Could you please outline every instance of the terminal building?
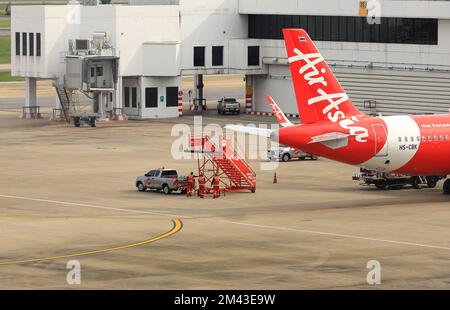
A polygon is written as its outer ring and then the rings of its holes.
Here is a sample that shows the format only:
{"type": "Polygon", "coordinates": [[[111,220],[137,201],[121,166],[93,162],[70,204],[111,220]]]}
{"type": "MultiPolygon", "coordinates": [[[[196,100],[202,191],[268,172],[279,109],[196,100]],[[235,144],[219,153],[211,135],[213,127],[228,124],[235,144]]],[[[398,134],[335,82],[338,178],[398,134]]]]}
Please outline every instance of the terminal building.
{"type": "Polygon", "coordinates": [[[68,5],[12,6],[12,75],[26,77],[26,95],[25,105],[31,113],[36,105],[36,81],[40,79],[52,79],[57,90],[64,90],[70,102],[72,91],[79,91],[92,98],[92,111],[113,118],[125,115],[132,119],[176,117],[181,113],[181,76],[195,76],[194,96],[197,101],[203,101],[203,75],[238,74],[245,77],[246,85],[243,95],[246,99],[244,107],[247,113],[267,114],[270,110],[264,96],[270,93],[287,114],[298,115],[282,34],[282,28],[305,28],[353,101],[363,112],[387,115],[397,114],[448,113],[450,106],[450,1],[431,1],[385,0],[371,1],[335,0],[130,0],[125,4],[103,5],[96,0],[85,0],[80,4],[71,0],[68,5]],[[369,22],[367,7],[375,3],[381,16],[376,22],[369,22]]]}

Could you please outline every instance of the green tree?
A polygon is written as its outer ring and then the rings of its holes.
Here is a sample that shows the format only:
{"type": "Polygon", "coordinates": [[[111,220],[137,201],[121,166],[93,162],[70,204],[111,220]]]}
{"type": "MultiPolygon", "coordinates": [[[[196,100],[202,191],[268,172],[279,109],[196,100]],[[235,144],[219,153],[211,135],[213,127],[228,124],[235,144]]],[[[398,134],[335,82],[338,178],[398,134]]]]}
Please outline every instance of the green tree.
{"type": "Polygon", "coordinates": [[[11,4],[10,2],[6,4],[5,10],[5,14],[6,16],[10,16],[11,12],[11,4]]]}

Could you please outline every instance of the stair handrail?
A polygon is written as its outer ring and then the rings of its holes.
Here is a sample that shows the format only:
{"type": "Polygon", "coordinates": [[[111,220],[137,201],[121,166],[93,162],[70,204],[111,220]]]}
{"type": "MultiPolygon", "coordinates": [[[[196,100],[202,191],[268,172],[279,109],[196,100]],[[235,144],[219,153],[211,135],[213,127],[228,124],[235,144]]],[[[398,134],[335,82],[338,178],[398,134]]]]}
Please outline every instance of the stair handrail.
{"type": "MultiPolygon", "coordinates": [[[[225,156],[228,161],[232,163],[233,167],[234,167],[239,171],[241,176],[246,180],[249,185],[253,185],[254,183],[254,181],[250,179],[246,173],[244,173],[240,167],[232,160],[226,157],[226,152],[224,152],[225,156]]],[[[256,173],[253,172],[249,165],[244,161],[244,162],[248,168],[250,168],[250,171],[254,174],[252,175],[256,176],[256,173]]],[[[238,157],[240,161],[242,159],[238,157]]]]}
{"type": "MultiPolygon", "coordinates": [[[[256,173],[246,159],[239,156],[237,151],[235,150],[233,150],[233,151],[238,158],[244,162],[249,169],[253,174],[254,175],[256,176],[256,173]]],[[[239,148],[238,144],[235,144],[235,148],[239,149],[239,148]]]]}
{"type": "MultiPolygon", "coordinates": [[[[237,166],[229,159],[225,159],[227,160],[227,162],[231,163],[232,167],[240,172],[239,175],[241,178],[245,178],[244,179],[249,185],[253,185],[253,181],[249,180],[248,177],[243,177],[247,175],[246,174],[242,172],[242,170],[237,166]]],[[[225,174],[229,175],[226,172],[227,171],[223,171],[226,173],[225,174]]],[[[236,183],[233,180],[231,181],[234,183],[236,183]]]]}
{"type": "MultiPolygon", "coordinates": [[[[240,156],[236,150],[234,150],[237,149],[239,149],[239,146],[236,142],[235,144],[235,149],[234,149],[231,149],[230,147],[230,151],[233,152],[234,156],[238,158],[240,160],[244,162],[244,163],[253,175],[256,176],[256,173],[251,166],[245,159],[245,156],[244,158],[240,156]]],[[[228,144],[227,142],[227,146],[228,148],[228,144]]],[[[222,138],[223,140],[223,137],[222,138]]]]}
{"type": "MultiPolygon", "coordinates": [[[[205,142],[209,142],[211,145],[215,147],[215,153],[221,153],[223,158],[230,162],[233,167],[234,168],[239,171],[241,176],[249,185],[253,185],[254,186],[255,181],[248,176],[234,161],[235,159],[242,161],[252,174],[252,176],[256,178],[256,173],[251,167],[246,160],[240,157],[235,150],[231,149],[230,150],[232,151],[235,158],[229,158],[226,151],[224,151],[222,147],[218,148],[216,144],[207,136],[196,137],[190,136],[190,142],[194,139],[201,139],[202,141],[202,151],[204,151],[204,145],[203,140],[205,137],[205,142]]],[[[228,144],[227,147],[228,149],[228,144]]]]}
{"type": "Polygon", "coordinates": [[[68,101],[67,94],[65,91],[65,88],[64,88],[55,82],[53,82],[53,85],[55,88],[60,102],[64,116],[66,120],[66,122],[69,122],[70,124],[70,119],[68,116],[69,111],[67,109],[64,104],[61,92],[61,88],[63,88],[65,94],[68,101]]]}

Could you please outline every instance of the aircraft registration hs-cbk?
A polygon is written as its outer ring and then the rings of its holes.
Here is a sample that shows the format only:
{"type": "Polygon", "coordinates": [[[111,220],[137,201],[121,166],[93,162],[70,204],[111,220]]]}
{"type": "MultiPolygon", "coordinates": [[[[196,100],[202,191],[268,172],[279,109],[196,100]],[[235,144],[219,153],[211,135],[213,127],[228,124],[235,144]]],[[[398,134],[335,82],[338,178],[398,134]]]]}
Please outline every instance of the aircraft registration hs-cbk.
{"type": "MultiPolygon", "coordinates": [[[[280,125],[279,130],[274,130],[233,125],[225,127],[236,131],[265,136],[281,144],[300,149],[308,153],[340,162],[377,171],[440,179],[445,178],[450,172],[450,114],[434,115],[405,115],[373,117],[360,112],[354,105],[339,83],[306,31],[302,29],[284,29],[283,31],[301,123],[297,125],[292,124],[271,97],[267,98],[280,125]]],[[[450,194],[450,178],[443,185],[444,194],[450,194]]]]}

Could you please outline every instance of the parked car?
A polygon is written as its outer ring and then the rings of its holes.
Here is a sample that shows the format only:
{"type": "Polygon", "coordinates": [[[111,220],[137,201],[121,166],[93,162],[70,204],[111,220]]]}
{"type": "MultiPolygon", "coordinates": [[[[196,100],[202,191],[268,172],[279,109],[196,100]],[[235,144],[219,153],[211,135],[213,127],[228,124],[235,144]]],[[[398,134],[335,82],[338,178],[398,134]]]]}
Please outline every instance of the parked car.
{"type": "Polygon", "coordinates": [[[268,150],[268,156],[269,160],[273,161],[277,161],[279,160],[285,162],[295,159],[302,160],[309,159],[313,160],[317,160],[318,158],[319,157],[313,155],[291,147],[282,145],[277,146],[279,147],[274,147],[268,150]]]}
{"type": "Polygon", "coordinates": [[[235,98],[231,98],[223,97],[222,99],[218,101],[218,107],[217,105],[218,113],[220,114],[224,114],[228,113],[240,115],[240,104],[235,98]]]}
{"type": "Polygon", "coordinates": [[[144,192],[148,190],[161,190],[165,194],[169,194],[174,191],[179,192],[185,193],[187,188],[187,176],[179,176],[177,170],[173,169],[165,169],[161,168],[163,169],[152,170],[147,173],[143,176],[137,177],[136,182],[136,186],[139,191],[144,192]]]}

